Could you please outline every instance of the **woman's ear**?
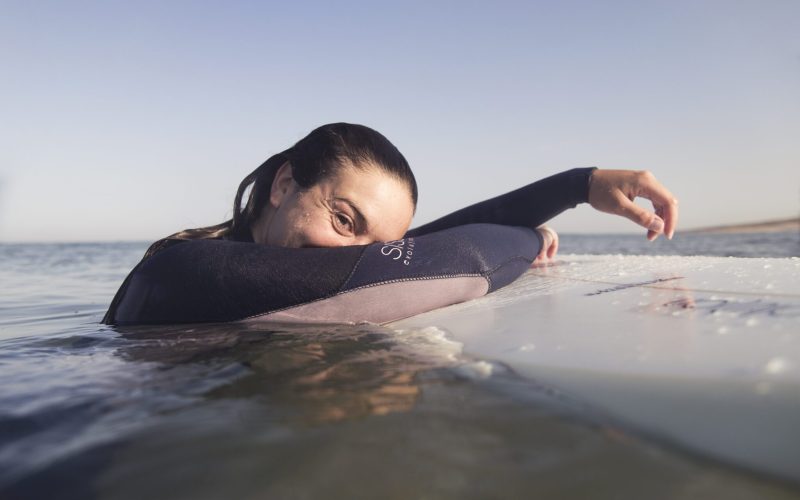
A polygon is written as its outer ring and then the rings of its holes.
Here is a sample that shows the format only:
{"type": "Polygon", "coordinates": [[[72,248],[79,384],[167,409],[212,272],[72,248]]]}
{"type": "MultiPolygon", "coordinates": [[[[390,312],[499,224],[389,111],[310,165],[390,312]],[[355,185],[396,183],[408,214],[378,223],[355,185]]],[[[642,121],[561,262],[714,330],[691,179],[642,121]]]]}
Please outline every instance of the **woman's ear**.
{"type": "Polygon", "coordinates": [[[276,173],[272,183],[270,195],[270,204],[276,208],[280,206],[287,195],[291,191],[294,180],[292,174],[292,169],[291,164],[287,161],[280,167],[276,173]]]}

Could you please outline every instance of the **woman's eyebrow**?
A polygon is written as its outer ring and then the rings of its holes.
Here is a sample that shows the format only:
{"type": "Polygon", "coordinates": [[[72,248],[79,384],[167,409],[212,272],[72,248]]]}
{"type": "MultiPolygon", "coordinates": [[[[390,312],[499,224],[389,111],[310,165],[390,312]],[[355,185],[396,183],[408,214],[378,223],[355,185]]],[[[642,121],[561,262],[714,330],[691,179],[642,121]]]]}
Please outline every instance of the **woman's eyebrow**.
{"type": "Polygon", "coordinates": [[[353,202],[346,198],[336,197],[335,200],[345,203],[350,206],[354,213],[356,219],[356,223],[359,228],[365,233],[368,229],[368,224],[367,220],[363,214],[353,202]]]}

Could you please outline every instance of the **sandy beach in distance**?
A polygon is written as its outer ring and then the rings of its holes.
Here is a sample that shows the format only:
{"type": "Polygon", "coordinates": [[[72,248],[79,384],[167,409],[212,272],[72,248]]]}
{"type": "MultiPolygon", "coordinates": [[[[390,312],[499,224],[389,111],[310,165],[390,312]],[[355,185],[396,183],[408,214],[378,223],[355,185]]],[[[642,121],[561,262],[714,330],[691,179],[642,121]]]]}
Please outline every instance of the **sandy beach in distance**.
{"type": "Polygon", "coordinates": [[[720,226],[715,226],[685,230],[684,233],[764,233],[781,232],[800,231],[800,217],[791,218],[751,223],[720,226]]]}

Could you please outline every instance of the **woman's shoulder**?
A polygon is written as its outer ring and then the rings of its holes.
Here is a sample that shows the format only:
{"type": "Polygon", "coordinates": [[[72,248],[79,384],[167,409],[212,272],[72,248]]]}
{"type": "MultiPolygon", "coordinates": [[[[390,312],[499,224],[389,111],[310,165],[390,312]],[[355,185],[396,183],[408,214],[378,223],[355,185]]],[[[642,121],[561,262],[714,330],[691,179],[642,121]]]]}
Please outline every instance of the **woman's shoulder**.
{"type": "Polygon", "coordinates": [[[149,246],[144,255],[142,261],[147,260],[156,254],[166,249],[189,240],[179,239],[167,237],[156,241],[149,246]]]}
{"type": "Polygon", "coordinates": [[[253,239],[249,231],[240,231],[235,233],[231,231],[228,223],[224,223],[219,225],[205,228],[189,229],[178,232],[156,241],[149,246],[143,257],[142,261],[147,260],[154,255],[179,244],[191,241],[209,241],[207,240],[236,242],[253,243],[253,239]]]}

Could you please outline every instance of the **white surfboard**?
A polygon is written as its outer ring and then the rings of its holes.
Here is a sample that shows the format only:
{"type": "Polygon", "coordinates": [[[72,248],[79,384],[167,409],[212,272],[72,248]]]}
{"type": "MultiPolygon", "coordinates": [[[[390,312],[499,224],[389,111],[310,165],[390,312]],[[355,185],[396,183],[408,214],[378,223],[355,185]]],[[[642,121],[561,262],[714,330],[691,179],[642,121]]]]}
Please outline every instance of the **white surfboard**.
{"type": "Polygon", "coordinates": [[[390,324],[395,330],[435,326],[446,331],[452,339],[462,343],[466,354],[506,364],[521,375],[534,378],[595,407],[638,430],[694,452],[793,481],[800,481],[800,259],[749,259],[706,257],[562,256],[556,263],[535,267],[510,286],[484,298],[427,313],[390,324]]]}

